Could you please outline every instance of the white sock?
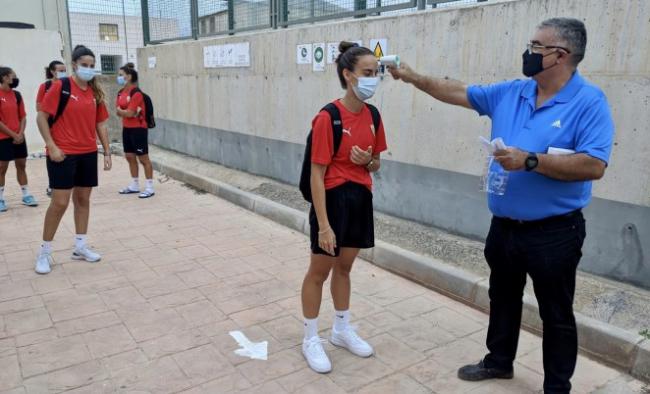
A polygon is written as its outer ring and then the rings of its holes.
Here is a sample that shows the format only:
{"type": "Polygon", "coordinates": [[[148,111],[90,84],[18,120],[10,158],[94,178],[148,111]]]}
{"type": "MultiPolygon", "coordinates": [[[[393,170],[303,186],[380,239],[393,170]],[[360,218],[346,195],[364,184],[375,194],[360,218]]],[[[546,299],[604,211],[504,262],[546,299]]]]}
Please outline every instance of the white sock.
{"type": "Polygon", "coordinates": [[[29,195],[30,195],[28,188],[28,185],[25,185],[21,186],[21,188],[22,192],[24,198],[25,197],[29,195]]]}
{"type": "Polygon", "coordinates": [[[129,186],[130,189],[133,190],[139,190],[139,180],[136,176],[136,178],[132,178],[131,184],[129,186]]]}
{"type": "Polygon", "coordinates": [[[304,335],[307,340],[312,338],[318,336],[318,318],[313,319],[309,319],[305,318],[304,321],[304,335]]]}
{"type": "Polygon", "coordinates": [[[146,189],[151,191],[153,188],[154,183],[153,179],[146,179],[145,184],[146,189]]]}
{"type": "Polygon", "coordinates": [[[344,310],[346,311],[335,311],[334,324],[334,330],[338,332],[341,332],[346,330],[349,326],[350,318],[350,314],[349,310],[344,310]]]}
{"type": "Polygon", "coordinates": [[[0,200],[3,200],[4,198],[4,186],[0,186],[0,200]]]}
{"type": "Polygon", "coordinates": [[[41,255],[50,255],[52,251],[51,241],[43,241],[40,252],[41,255]]]}
{"type": "Polygon", "coordinates": [[[75,237],[75,248],[78,249],[82,249],[86,244],[86,235],[84,234],[77,234],[75,237]]]}

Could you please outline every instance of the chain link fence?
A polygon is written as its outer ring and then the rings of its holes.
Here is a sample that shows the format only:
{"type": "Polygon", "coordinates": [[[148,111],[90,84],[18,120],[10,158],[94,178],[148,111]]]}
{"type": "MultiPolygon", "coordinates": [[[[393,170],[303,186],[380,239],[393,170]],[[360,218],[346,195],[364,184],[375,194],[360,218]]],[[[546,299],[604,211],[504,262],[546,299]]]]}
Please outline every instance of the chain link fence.
{"type": "Polygon", "coordinates": [[[199,36],[207,36],[231,33],[235,32],[268,28],[272,27],[272,0],[198,0],[198,28],[199,36]]]}
{"type": "Polygon", "coordinates": [[[403,13],[440,7],[450,7],[486,1],[488,0],[141,0],[145,43],[150,44],[168,41],[236,33],[244,31],[284,27],[297,24],[312,23],[321,21],[344,18],[359,18],[403,13]]]}
{"type": "Polygon", "coordinates": [[[70,26],[71,41],[72,47],[82,44],[93,50],[97,58],[96,67],[106,74],[114,74],[124,64],[131,62],[137,66],[137,57],[136,48],[144,46],[142,23],[141,4],[140,0],[68,0],[68,18],[70,26]]]}

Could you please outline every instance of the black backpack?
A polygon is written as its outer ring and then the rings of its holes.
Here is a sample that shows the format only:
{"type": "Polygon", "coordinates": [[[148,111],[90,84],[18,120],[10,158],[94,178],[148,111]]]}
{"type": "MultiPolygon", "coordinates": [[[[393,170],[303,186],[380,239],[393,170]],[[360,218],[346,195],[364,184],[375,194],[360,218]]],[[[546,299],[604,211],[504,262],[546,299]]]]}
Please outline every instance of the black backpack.
{"type": "MultiPolygon", "coordinates": [[[[50,129],[54,124],[60,117],[63,113],[66,107],[70,97],[71,88],[71,84],[69,78],[61,78],[60,80],[62,84],[60,96],[56,113],[54,116],[48,116],[48,122],[50,129]]],[[[52,86],[52,81],[46,81],[45,85],[45,89],[46,93],[52,86]]]]}
{"type": "MultiPolygon", "coordinates": [[[[300,178],[299,187],[303,197],[308,202],[312,203],[311,184],[311,168],[312,146],[312,136],[313,130],[310,130],[307,139],[300,178]]],[[[336,156],[342,140],[343,128],[340,111],[334,103],[329,103],[320,111],[327,111],[331,118],[334,141],[334,148],[332,157],[336,156]]],[[[381,119],[378,109],[372,105],[366,104],[371,113],[375,132],[379,130],[381,119]]]]}
{"type": "Polygon", "coordinates": [[[130,91],[129,97],[133,97],[134,94],[138,92],[142,94],[145,108],[144,107],[145,113],[145,119],[148,129],[152,129],[156,127],[155,119],[154,114],[154,109],[152,101],[149,95],[146,94],[136,87],[130,91]]]}

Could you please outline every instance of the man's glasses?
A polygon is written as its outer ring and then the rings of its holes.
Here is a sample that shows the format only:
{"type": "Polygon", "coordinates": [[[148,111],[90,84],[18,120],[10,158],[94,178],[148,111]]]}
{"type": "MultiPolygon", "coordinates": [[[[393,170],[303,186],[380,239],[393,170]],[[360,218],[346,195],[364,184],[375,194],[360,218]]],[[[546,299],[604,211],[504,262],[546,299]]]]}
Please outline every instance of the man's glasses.
{"type": "Polygon", "coordinates": [[[538,53],[543,50],[552,49],[560,49],[564,51],[569,54],[572,52],[568,49],[564,47],[558,46],[547,46],[535,43],[528,43],[527,45],[527,49],[530,54],[534,53],[538,53]]]}

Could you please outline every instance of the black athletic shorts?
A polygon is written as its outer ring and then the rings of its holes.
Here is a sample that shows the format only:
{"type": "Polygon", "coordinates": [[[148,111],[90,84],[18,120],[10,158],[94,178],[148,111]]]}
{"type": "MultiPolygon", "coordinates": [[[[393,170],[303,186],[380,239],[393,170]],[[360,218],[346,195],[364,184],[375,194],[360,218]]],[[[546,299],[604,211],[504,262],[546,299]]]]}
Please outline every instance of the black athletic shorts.
{"type": "Polygon", "coordinates": [[[12,138],[0,140],[0,161],[12,161],[18,159],[22,159],[27,158],[28,152],[26,142],[19,144],[14,144],[12,138]]]}
{"type": "MultiPolygon", "coordinates": [[[[354,248],[365,249],[374,247],[374,233],[373,196],[371,191],[365,186],[351,182],[347,183],[326,191],[326,206],[329,223],[336,236],[337,246],[334,254],[338,256],[341,248],[354,248]]],[[[311,249],[314,254],[328,254],[318,246],[319,231],[318,220],[312,204],[309,217],[310,223],[310,231],[311,249]]]]}
{"type": "Polygon", "coordinates": [[[144,128],[123,128],[123,148],[125,153],[133,153],[139,156],[148,154],[148,129],[144,128]]]}
{"type": "Polygon", "coordinates": [[[58,163],[53,161],[47,156],[47,167],[49,179],[49,187],[52,189],[71,189],[74,187],[96,187],[98,184],[98,156],[96,151],[91,153],[67,155],[63,161],[58,163]]]}

